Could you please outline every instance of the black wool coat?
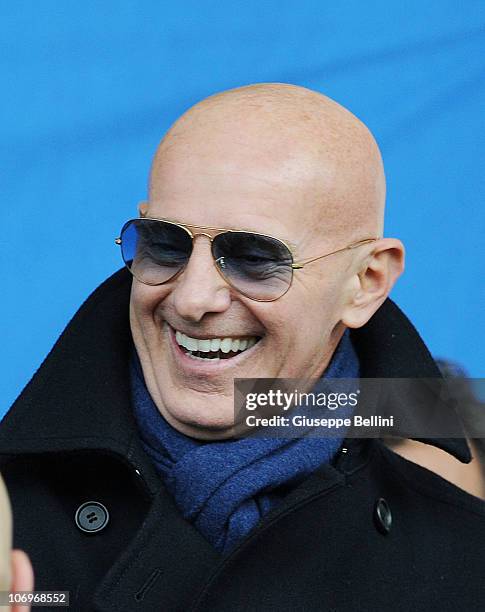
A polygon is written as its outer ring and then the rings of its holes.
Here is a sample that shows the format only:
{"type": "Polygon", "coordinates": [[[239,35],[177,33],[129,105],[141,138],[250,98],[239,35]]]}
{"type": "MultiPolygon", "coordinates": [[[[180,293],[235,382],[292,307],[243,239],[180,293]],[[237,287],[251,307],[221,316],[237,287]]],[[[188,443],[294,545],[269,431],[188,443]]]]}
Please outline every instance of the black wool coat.
{"type": "MultiPolygon", "coordinates": [[[[285,498],[228,557],[222,557],[181,515],[140,444],[130,404],[128,358],[132,345],[128,316],[131,276],[122,269],[100,286],[81,307],[0,425],[0,466],[11,495],[14,517],[14,545],[28,552],[34,567],[37,589],[70,591],[70,610],[115,612],[148,611],[232,612],[237,611],[485,611],[484,563],[485,537],[485,503],[433,473],[398,456],[377,440],[345,440],[345,449],[331,465],[324,465],[285,498]],[[87,501],[102,505],[85,511],[83,522],[78,511],[87,501]]],[[[363,377],[436,377],[439,372],[412,324],[389,299],[366,326],[351,333],[360,358],[363,377]]],[[[471,459],[466,441],[457,438],[430,441],[466,463],[471,459]]]]}

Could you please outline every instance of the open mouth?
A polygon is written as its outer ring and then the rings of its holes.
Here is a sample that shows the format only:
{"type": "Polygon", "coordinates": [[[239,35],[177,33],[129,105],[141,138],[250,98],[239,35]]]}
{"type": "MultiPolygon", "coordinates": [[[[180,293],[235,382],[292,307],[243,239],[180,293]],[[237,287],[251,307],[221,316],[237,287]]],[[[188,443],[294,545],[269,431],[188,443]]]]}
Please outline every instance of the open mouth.
{"type": "Polygon", "coordinates": [[[188,336],[175,329],[175,340],[183,352],[188,356],[196,360],[209,361],[213,362],[223,359],[229,359],[253,347],[261,338],[256,336],[239,337],[235,338],[227,337],[204,339],[199,339],[188,336]]]}

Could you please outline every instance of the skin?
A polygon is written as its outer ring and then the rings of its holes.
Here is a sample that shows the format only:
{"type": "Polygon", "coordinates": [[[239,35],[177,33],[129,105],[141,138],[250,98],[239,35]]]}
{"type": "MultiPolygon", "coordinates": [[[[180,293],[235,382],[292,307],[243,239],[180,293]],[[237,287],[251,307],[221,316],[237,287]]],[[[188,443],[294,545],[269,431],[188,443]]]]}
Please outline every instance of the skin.
{"type": "MultiPolygon", "coordinates": [[[[10,504],[6,487],[0,474],[0,591],[32,591],[34,588],[34,580],[32,567],[29,558],[23,551],[17,550],[11,551],[12,539],[12,517],[10,504]]],[[[13,612],[29,612],[30,606],[15,605],[9,609],[13,612]]]]}
{"type": "MultiPolygon", "coordinates": [[[[261,84],[224,92],[202,101],[180,118],[162,140],[152,164],[148,201],[140,204],[140,213],[150,217],[161,217],[189,224],[250,230],[276,236],[294,245],[297,260],[328,253],[358,240],[382,235],[385,194],[385,182],[380,152],[370,132],[355,116],[329,98],[304,88],[281,84],[261,84]]],[[[399,240],[388,238],[315,262],[295,272],[292,286],[286,295],[271,303],[256,302],[235,292],[217,272],[211,256],[209,238],[198,235],[190,261],[181,275],[165,285],[152,287],[133,280],[130,307],[131,329],[149,392],[162,415],[176,430],[200,439],[224,439],[233,435],[233,378],[273,377],[316,378],[324,372],[345,329],[363,326],[384,301],[404,267],[404,248],[399,240]],[[221,366],[185,364],[176,353],[168,326],[197,338],[261,336],[256,346],[221,366]]]]}
{"type": "Polygon", "coordinates": [[[12,527],[11,511],[8,497],[5,485],[0,475],[0,591],[7,590],[11,582],[10,551],[11,551],[12,527]]]}

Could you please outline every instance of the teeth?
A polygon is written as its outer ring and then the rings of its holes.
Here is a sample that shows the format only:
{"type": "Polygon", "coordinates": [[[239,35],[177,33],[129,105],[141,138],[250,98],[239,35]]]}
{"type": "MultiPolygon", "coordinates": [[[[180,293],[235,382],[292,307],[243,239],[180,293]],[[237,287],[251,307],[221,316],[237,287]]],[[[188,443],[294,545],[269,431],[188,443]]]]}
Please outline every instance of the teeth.
{"type": "Polygon", "coordinates": [[[220,345],[220,349],[223,353],[227,353],[230,352],[232,344],[232,339],[230,338],[225,338],[221,341],[220,345]]]}
{"type": "Polygon", "coordinates": [[[183,340],[185,344],[183,345],[190,351],[195,351],[199,350],[198,347],[198,340],[187,336],[184,336],[183,340]]]}
{"type": "MultiPolygon", "coordinates": [[[[241,352],[252,347],[257,341],[257,337],[252,337],[241,339],[228,337],[224,338],[202,339],[197,339],[186,335],[179,331],[175,330],[175,338],[177,343],[189,351],[188,355],[195,359],[203,359],[205,358],[190,354],[196,352],[215,352],[220,351],[226,354],[230,352],[241,352]]],[[[205,360],[215,361],[219,358],[214,358],[205,360]]]]}
{"type": "Polygon", "coordinates": [[[221,340],[219,339],[213,339],[210,341],[210,345],[211,351],[219,351],[220,347],[221,340]]]}
{"type": "Polygon", "coordinates": [[[204,352],[210,352],[211,348],[211,341],[210,339],[207,339],[203,340],[198,340],[198,350],[204,352]]]}

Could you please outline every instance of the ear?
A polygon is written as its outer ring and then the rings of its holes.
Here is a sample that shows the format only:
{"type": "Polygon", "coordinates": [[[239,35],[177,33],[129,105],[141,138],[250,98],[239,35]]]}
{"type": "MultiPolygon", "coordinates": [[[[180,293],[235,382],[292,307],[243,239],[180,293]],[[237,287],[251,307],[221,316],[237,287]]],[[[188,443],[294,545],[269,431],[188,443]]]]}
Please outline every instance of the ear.
{"type": "Polygon", "coordinates": [[[404,270],[404,262],[405,252],[403,244],[399,240],[391,238],[384,238],[375,243],[370,254],[362,261],[353,279],[352,287],[348,301],[344,307],[342,321],[347,327],[354,328],[362,327],[372,316],[384,302],[398,278],[404,270]]]}
{"type": "Polygon", "coordinates": [[[147,213],[148,209],[148,203],[144,201],[143,201],[139,203],[138,208],[139,213],[140,217],[145,217],[147,213]]]}
{"type": "MultiPolygon", "coordinates": [[[[11,591],[34,591],[34,577],[31,563],[26,553],[20,550],[12,550],[12,580],[11,591]]],[[[12,612],[27,612],[30,610],[30,606],[16,604],[11,607],[12,612]]]]}

